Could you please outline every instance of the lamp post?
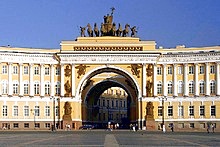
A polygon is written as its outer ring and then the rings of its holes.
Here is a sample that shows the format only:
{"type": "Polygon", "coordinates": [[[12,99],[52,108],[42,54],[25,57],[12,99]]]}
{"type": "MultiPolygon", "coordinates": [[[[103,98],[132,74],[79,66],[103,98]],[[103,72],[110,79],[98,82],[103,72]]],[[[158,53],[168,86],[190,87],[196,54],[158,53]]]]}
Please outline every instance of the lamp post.
{"type": "Polygon", "coordinates": [[[36,117],[35,118],[36,114],[35,115],[36,111],[35,113],[36,109],[31,109],[31,111],[34,116],[34,128],[35,130],[36,117]]]}
{"type": "Polygon", "coordinates": [[[161,97],[158,99],[162,101],[162,131],[165,132],[165,128],[164,115],[164,100],[167,100],[166,96],[162,96],[164,97],[161,97]]]}
{"type": "Polygon", "coordinates": [[[55,131],[56,129],[56,127],[55,124],[56,126],[55,121],[55,98],[56,97],[52,96],[53,104],[53,122],[52,131],[55,131]]]}

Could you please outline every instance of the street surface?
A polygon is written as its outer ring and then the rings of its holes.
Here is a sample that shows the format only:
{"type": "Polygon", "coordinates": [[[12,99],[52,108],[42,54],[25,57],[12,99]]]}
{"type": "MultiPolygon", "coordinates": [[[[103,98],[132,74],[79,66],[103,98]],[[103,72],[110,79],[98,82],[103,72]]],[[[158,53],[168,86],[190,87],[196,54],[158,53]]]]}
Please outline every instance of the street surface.
{"type": "Polygon", "coordinates": [[[112,131],[98,130],[85,130],[81,131],[58,131],[54,132],[48,131],[0,131],[0,147],[24,147],[22,146],[30,147],[51,147],[49,146],[62,147],[68,146],[75,147],[108,147],[130,147],[153,146],[213,146],[220,146],[220,132],[216,133],[198,132],[168,132],[164,133],[159,131],[152,132],[146,131],[139,131],[135,132],[127,130],[116,130],[112,131]]]}

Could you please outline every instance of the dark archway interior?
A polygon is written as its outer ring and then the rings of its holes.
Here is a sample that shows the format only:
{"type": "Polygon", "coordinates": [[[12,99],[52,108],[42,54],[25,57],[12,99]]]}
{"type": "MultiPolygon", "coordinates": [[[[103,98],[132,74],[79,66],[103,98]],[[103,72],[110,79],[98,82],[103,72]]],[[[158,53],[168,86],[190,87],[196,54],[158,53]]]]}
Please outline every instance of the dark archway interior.
{"type": "MultiPolygon", "coordinates": [[[[99,83],[93,86],[89,92],[86,97],[86,104],[88,109],[89,107],[91,112],[92,111],[93,116],[96,116],[99,110],[99,109],[97,106],[96,108],[97,104],[99,98],[104,91],[112,87],[119,87],[123,89],[127,92],[128,96],[127,97],[127,116],[129,116],[125,119],[123,119],[123,123],[125,128],[129,128],[128,127],[130,123],[130,111],[131,95],[130,97],[129,93],[125,87],[119,83],[112,81],[106,80],[104,81],[99,83]]],[[[87,122],[90,122],[94,124],[93,119],[90,117],[86,118],[88,119],[87,122]]],[[[99,122],[99,124],[101,123],[103,122],[99,122]]]]}

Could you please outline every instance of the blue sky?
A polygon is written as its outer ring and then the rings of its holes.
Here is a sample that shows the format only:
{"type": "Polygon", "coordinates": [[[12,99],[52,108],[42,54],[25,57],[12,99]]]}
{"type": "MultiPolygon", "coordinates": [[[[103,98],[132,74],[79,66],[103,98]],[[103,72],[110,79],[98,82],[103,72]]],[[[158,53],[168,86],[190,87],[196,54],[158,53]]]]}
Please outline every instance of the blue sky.
{"type": "Polygon", "coordinates": [[[167,48],[174,47],[177,45],[184,45],[187,47],[195,47],[220,45],[220,0],[0,0],[0,46],[5,46],[10,45],[14,47],[52,48],[60,48],[60,42],[63,40],[74,40],[81,35],[80,34],[79,26],[85,26],[89,22],[92,26],[96,22],[99,26],[103,21],[103,16],[111,12],[110,8],[115,6],[114,21],[116,24],[120,23],[124,26],[127,22],[132,26],[138,26],[138,36],[142,40],[155,40],[159,46],[163,46],[167,48]]]}

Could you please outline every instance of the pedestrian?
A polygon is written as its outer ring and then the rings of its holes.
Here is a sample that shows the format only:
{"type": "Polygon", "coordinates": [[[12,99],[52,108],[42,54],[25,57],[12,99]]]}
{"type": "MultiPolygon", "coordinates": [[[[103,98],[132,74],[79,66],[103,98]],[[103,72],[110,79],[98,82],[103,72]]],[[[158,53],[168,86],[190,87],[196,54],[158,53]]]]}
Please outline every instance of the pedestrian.
{"type": "Polygon", "coordinates": [[[215,125],[216,124],[212,124],[211,128],[212,126],[212,131],[214,134],[215,125]]]}
{"type": "Polygon", "coordinates": [[[210,124],[207,124],[207,133],[209,133],[210,128],[210,124]]]}
{"type": "Polygon", "coordinates": [[[133,129],[133,131],[136,131],[136,126],[134,125],[136,124],[132,125],[133,129]]]}
{"type": "Polygon", "coordinates": [[[132,123],[131,125],[130,123],[130,131],[132,131],[133,127],[132,123]]]}
{"type": "Polygon", "coordinates": [[[170,126],[171,127],[171,131],[174,132],[174,126],[172,122],[170,126]]]}

